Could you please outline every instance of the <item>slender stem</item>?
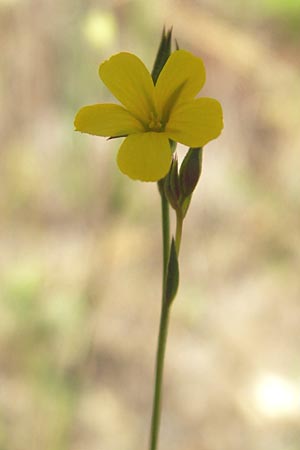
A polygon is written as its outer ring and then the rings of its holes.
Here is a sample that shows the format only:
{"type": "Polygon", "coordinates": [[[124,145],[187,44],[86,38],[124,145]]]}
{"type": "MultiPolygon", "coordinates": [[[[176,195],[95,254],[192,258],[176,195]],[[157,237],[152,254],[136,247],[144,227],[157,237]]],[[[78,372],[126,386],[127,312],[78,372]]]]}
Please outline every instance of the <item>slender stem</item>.
{"type": "Polygon", "coordinates": [[[183,217],[181,211],[178,209],[176,212],[176,225],[175,242],[177,257],[179,256],[180,247],[182,234],[183,222],[183,217]]]}
{"type": "Polygon", "coordinates": [[[157,448],[159,434],[161,414],[162,394],[163,375],[164,363],[168,330],[169,316],[170,308],[163,301],[161,312],[160,324],[157,349],[156,360],[155,385],[154,392],[153,405],[151,426],[150,441],[150,450],[156,450],[157,448]]]}
{"type": "Polygon", "coordinates": [[[161,201],[162,223],[162,232],[163,254],[163,296],[164,298],[165,284],[166,278],[169,258],[170,244],[170,227],[169,208],[169,204],[164,192],[161,192],[161,201]]]}
{"type": "MultiPolygon", "coordinates": [[[[170,241],[169,205],[164,193],[160,191],[161,195],[162,217],[163,254],[163,288],[161,314],[156,357],[155,382],[151,425],[150,440],[150,445],[149,450],[157,450],[159,434],[161,414],[162,396],[163,374],[169,321],[170,305],[165,300],[165,293],[167,270],[169,257],[170,241]]],[[[182,232],[183,218],[181,211],[177,210],[176,215],[176,227],[175,242],[177,254],[178,256],[179,254],[182,232]]]]}
{"type": "Polygon", "coordinates": [[[150,443],[149,450],[156,450],[158,442],[161,415],[162,393],[163,376],[164,362],[168,330],[169,316],[169,307],[166,303],[165,298],[165,293],[166,279],[170,247],[170,235],[169,212],[169,205],[163,191],[160,189],[161,198],[162,220],[163,259],[163,275],[162,298],[161,314],[156,357],[155,380],[152,414],[150,437],[150,443]]]}

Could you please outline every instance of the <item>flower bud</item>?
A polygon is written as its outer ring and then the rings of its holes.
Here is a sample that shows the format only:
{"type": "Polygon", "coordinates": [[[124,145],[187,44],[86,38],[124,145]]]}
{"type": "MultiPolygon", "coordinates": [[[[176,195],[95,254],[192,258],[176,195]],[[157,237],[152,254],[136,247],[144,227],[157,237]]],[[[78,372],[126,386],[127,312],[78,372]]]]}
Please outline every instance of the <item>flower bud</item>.
{"type": "Polygon", "coordinates": [[[185,157],[181,165],[179,175],[179,179],[180,191],[182,195],[182,200],[187,197],[191,195],[195,188],[197,184],[201,174],[202,164],[202,148],[190,148],[185,157]]]}
{"type": "Polygon", "coordinates": [[[170,204],[175,210],[178,209],[180,196],[179,180],[178,173],[178,162],[177,157],[178,156],[174,155],[169,172],[165,179],[164,188],[165,194],[170,204]]]}

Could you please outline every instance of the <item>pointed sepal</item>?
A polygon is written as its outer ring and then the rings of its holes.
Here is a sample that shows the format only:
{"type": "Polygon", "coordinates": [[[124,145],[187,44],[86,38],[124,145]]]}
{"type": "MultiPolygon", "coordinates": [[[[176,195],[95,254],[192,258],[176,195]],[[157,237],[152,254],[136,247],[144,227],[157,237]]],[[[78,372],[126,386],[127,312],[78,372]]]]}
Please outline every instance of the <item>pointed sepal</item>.
{"type": "Polygon", "coordinates": [[[152,72],[152,78],[155,85],[156,83],[160,73],[171,53],[171,45],[172,33],[172,29],[171,29],[166,32],[165,27],[164,27],[160,44],[156,57],[152,72]]]}

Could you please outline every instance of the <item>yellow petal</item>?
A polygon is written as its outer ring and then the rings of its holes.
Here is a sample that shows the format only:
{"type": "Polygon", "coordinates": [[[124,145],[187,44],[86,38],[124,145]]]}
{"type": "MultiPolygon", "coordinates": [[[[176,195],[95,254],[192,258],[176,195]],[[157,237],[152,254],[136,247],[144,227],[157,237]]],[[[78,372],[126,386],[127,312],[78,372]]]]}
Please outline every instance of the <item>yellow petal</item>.
{"type": "Polygon", "coordinates": [[[135,134],[128,136],[120,147],[117,159],[118,165],[121,171],[133,179],[137,179],[143,181],[156,181],[164,177],[168,172],[171,162],[171,151],[168,138],[164,133],[148,132],[147,133],[135,134]]]}
{"type": "Polygon", "coordinates": [[[94,135],[103,136],[122,136],[143,131],[143,127],[140,122],[135,119],[126,109],[119,105],[111,104],[97,104],[86,106],[80,109],[77,114],[74,122],[75,130],[94,135]]]}
{"type": "Polygon", "coordinates": [[[191,147],[201,147],[219,136],[223,128],[223,119],[222,108],[220,104],[217,100],[209,98],[200,98],[187,103],[178,105],[172,112],[168,123],[165,130],[169,137],[175,141],[191,147]]]}
{"type": "Polygon", "coordinates": [[[141,60],[133,54],[123,52],[113,56],[108,60],[101,64],[99,68],[99,74],[101,79],[113,94],[135,117],[143,122],[146,127],[149,121],[150,112],[154,110],[154,85],[150,74],[141,60]]]}
{"type": "Polygon", "coordinates": [[[159,111],[162,115],[162,116],[165,121],[168,117],[172,107],[179,101],[188,101],[194,98],[196,94],[200,91],[205,82],[205,68],[202,60],[189,52],[182,50],[177,50],[171,54],[160,74],[155,87],[155,93],[159,111]]]}

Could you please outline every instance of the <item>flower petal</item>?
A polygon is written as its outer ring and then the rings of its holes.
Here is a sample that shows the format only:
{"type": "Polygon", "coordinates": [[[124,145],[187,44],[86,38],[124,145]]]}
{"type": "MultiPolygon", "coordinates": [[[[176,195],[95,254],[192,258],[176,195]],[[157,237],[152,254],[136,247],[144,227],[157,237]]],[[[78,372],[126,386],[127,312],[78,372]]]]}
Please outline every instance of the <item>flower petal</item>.
{"type": "Polygon", "coordinates": [[[148,132],[147,133],[135,134],[128,136],[120,147],[117,159],[118,165],[121,171],[133,179],[137,179],[143,181],[156,181],[164,177],[168,172],[171,162],[171,150],[167,136],[164,133],[148,132]]]}
{"type": "Polygon", "coordinates": [[[135,119],[126,109],[119,105],[111,104],[96,104],[83,107],[78,112],[75,118],[74,124],[77,131],[79,131],[94,135],[103,136],[122,136],[143,131],[143,127],[140,122],[135,119]]]}
{"type": "Polygon", "coordinates": [[[184,50],[177,50],[172,53],[167,61],[160,74],[155,87],[155,93],[159,111],[165,120],[167,119],[172,108],[178,101],[188,101],[194,98],[196,94],[200,91],[205,82],[205,68],[202,60],[189,52],[184,50]]]}
{"type": "Polygon", "coordinates": [[[222,108],[220,104],[217,100],[210,98],[199,98],[192,101],[180,105],[172,111],[170,119],[166,127],[165,131],[171,139],[191,147],[201,147],[219,136],[223,128],[223,119],[222,108]]]}
{"type": "Polygon", "coordinates": [[[149,121],[149,113],[154,110],[154,87],[151,75],[141,60],[136,56],[127,52],[122,52],[113,56],[108,60],[101,64],[99,68],[99,74],[101,79],[113,94],[134,116],[142,121],[146,126],[149,121]]]}

